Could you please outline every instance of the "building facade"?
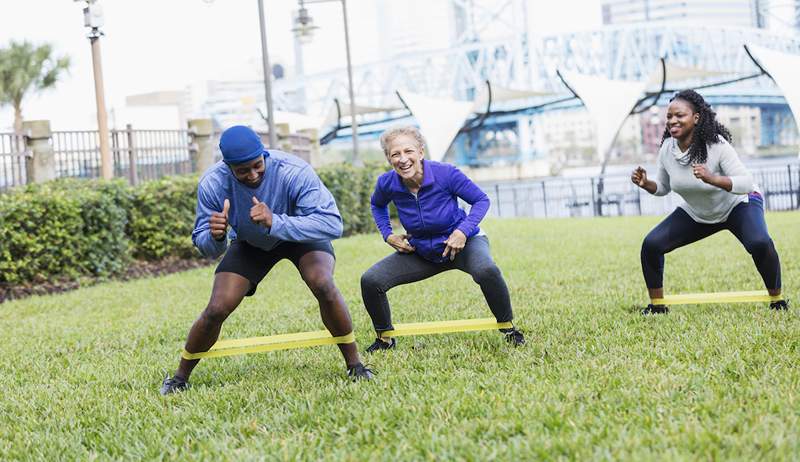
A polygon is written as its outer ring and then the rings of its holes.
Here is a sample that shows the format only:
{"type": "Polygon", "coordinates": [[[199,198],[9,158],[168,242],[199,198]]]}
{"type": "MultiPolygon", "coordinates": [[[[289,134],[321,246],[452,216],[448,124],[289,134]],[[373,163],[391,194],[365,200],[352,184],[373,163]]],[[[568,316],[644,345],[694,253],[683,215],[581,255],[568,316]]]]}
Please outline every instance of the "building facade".
{"type": "Polygon", "coordinates": [[[665,0],[610,0],[602,3],[602,16],[604,25],[611,25],[632,24],[650,22],[686,22],[699,24],[765,28],[768,23],[764,13],[768,0],[697,0],[687,1],[665,0]]]}

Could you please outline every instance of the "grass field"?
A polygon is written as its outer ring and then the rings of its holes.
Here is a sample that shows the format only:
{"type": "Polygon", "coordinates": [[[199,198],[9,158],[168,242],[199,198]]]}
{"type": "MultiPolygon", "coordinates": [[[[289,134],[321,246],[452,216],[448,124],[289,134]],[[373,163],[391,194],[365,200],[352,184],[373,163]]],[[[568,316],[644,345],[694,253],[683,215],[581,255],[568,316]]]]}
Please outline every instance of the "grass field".
{"type": "MultiPolygon", "coordinates": [[[[197,367],[190,392],[165,398],[157,393],[163,376],[174,369],[189,326],[207,302],[214,267],[153,279],[105,284],[57,296],[37,297],[0,305],[0,460],[173,459],[233,460],[500,459],[800,459],[800,305],[785,313],[771,312],[765,304],[676,306],[668,316],[641,317],[636,310],[647,301],[638,258],[641,241],[659,217],[608,219],[489,221],[486,225],[496,259],[509,284],[518,325],[527,333],[528,346],[513,350],[496,331],[400,338],[397,350],[365,358],[379,372],[374,382],[349,383],[335,346],[207,360],[197,367]]],[[[282,262],[225,324],[223,339],[322,329],[317,305],[289,262],[282,262]]],[[[666,293],[761,289],[761,281],[748,254],[727,231],[667,256],[666,293]]],[[[396,323],[491,316],[478,288],[466,274],[451,272],[412,286],[400,286],[389,293],[396,323]]],[[[351,308],[361,349],[374,339],[358,288],[360,273],[391,250],[375,234],[336,241],[337,282],[351,308]]],[[[784,287],[796,299],[800,272],[800,213],[771,213],[767,221],[782,260],[784,287]]]]}

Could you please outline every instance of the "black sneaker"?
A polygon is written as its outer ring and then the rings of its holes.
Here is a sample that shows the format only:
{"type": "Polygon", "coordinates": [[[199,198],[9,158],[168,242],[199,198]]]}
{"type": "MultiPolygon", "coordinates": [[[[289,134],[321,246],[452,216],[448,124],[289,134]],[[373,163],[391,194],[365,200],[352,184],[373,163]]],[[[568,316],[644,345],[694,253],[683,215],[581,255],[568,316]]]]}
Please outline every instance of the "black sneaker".
{"type": "Polygon", "coordinates": [[[388,350],[396,348],[396,340],[392,337],[390,342],[383,341],[382,339],[378,338],[366,349],[366,353],[372,353],[378,350],[388,350]]]}
{"type": "Polygon", "coordinates": [[[526,342],[523,333],[515,327],[508,329],[502,329],[500,330],[505,336],[506,341],[516,347],[524,345],[526,342]]]}
{"type": "Polygon", "coordinates": [[[648,304],[648,306],[640,312],[642,315],[661,314],[665,314],[669,313],[669,307],[665,305],[658,305],[648,304]]]}
{"type": "Polygon", "coordinates": [[[370,380],[373,378],[374,372],[370,369],[361,363],[360,363],[348,368],[347,373],[348,377],[354,381],[363,380],[370,380]]]}
{"type": "Polygon", "coordinates": [[[770,303],[770,309],[778,311],[784,311],[788,310],[789,306],[789,305],[787,300],[779,300],[770,303]]]}
{"type": "Polygon", "coordinates": [[[163,380],[161,389],[160,390],[160,394],[165,396],[169,394],[180,392],[187,390],[191,385],[185,380],[176,376],[171,378],[168,376],[163,380]]]}

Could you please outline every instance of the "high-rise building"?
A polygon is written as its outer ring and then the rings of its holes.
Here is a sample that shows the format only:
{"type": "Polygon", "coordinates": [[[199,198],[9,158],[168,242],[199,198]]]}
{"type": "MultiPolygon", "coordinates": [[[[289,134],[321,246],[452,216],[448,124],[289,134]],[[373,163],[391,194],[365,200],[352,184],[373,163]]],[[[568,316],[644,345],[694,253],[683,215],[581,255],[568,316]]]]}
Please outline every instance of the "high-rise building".
{"type": "Polygon", "coordinates": [[[759,5],[760,11],[765,27],[774,32],[789,34],[800,34],[800,0],[760,0],[759,5]]]}
{"type": "Polygon", "coordinates": [[[687,1],[665,0],[607,0],[602,3],[602,16],[604,25],[614,25],[640,23],[667,22],[680,22],[709,25],[719,25],[766,28],[766,20],[763,12],[769,0],[697,0],[687,1]]]}
{"type": "Polygon", "coordinates": [[[795,26],[798,31],[800,31],[800,0],[795,0],[795,26]]]}
{"type": "Polygon", "coordinates": [[[795,27],[800,33],[800,0],[795,0],[794,4],[795,10],[795,27]]]}

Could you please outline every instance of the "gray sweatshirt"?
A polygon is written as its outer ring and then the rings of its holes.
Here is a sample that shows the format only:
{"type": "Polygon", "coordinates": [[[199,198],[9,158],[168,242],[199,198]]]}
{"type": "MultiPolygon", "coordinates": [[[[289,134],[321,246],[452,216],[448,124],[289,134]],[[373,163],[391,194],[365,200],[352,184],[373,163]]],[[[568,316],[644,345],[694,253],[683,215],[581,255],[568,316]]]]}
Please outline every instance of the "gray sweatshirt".
{"type": "Polygon", "coordinates": [[[756,191],[757,188],[750,174],[740,160],[735,150],[727,141],[720,137],[718,143],[707,145],[707,167],[712,174],[731,177],[732,191],[728,192],[694,177],[691,165],[681,165],[677,159],[687,154],[680,151],[677,141],[673,138],[666,139],[659,150],[657,173],[653,181],[657,184],[656,196],[663,196],[674,190],[685,202],[678,205],[696,222],[709,224],[724,222],[735,206],[742,202],[748,202],[748,193],[756,191]]]}

